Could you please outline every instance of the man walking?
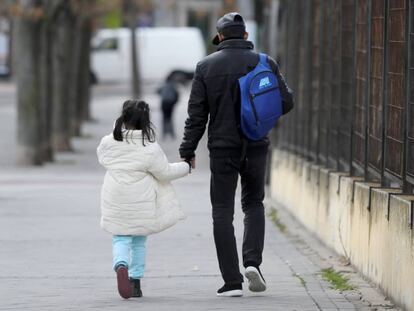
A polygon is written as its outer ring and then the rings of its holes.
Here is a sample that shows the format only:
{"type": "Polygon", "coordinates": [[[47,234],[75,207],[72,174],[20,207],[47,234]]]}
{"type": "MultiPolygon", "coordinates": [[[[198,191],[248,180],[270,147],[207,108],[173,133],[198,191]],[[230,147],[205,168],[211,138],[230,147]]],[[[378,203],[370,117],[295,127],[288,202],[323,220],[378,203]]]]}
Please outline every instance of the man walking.
{"type": "MultiPolygon", "coordinates": [[[[253,51],[253,44],[247,40],[248,36],[243,18],[239,13],[228,13],[217,21],[217,34],[213,40],[213,44],[218,45],[217,51],[205,58],[197,64],[188,106],[188,117],[186,121],[183,141],[180,147],[180,154],[183,159],[191,162],[195,167],[195,151],[208,123],[208,146],[210,153],[211,187],[210,192],[212,206],[214,237],[220,270],[225,283],[217,292],[217,296],[242,296],[242,287],[243,277],[240,272],[239,263],[233,225],[234,207],[234,200],[239,174],[241,178],[242,194],[242,209],[244,213],[243,264],[245,268],[245,275],[249,282],[249,289],[254,292],[266,291],[266,284],[259,267],[262,261],[265,220],[263,201],[264,197],[266,163],[269,141],[267,137],[257,141],[249,141],[242,133],[240,126],[240,92],[238,79],[254,69],[259,61],[259,55],[253,51]]],[[[268,61],[278,80],[283,106],[283,114],[293,108],[293,98],[274,60],[268,57],[268,61]]]]}
{"type": "Polygon", "coordinates": [[[174,128],[173,119],[173,115],[174,109],[179,99],[179,94],[176,86],[173,80],[172,75],[169,75],[166,80],[163,84],[158,90],[158,94],[160,95],[161,99],[161,108],[163,119],[163,138],[164,140],[169,134],[174,140],[176,136],[174,128]]]}

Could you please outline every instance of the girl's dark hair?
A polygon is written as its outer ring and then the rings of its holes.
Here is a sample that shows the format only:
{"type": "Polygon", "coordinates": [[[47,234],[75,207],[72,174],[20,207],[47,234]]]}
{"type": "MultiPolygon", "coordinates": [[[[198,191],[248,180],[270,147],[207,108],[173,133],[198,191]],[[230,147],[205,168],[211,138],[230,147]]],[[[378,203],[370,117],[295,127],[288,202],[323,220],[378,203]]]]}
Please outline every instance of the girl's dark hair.
{"type": "Polygon", "coordinates": [[[128,141],[128,135],[130,130],[142,130],[142,142],[145,147],[145,140],[151,142],[155,142],[155,132],[153,128],[153,125],[150,120],[150,111],[149,106],[146,102],[142,101],[134,100],[128,100],[124,102],[121,115],[116,121],[115,126],[113,132],[113,136],[115,140],[119,141],[123,141],[123,131],[126,131],[125,139],[128,141]]]}

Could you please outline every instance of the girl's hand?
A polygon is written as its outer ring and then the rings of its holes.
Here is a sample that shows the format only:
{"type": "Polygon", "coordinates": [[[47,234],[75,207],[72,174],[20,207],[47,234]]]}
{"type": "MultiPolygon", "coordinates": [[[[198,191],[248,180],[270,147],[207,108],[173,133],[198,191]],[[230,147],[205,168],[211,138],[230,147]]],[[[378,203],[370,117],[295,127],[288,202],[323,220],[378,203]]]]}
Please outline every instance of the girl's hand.
{"type": "Polygon", "coordinates": [[[182,158],[182,162],[183,161],[189,164],[190,172],[191,174],[191,169],[195,169],[195,157],[194,157],[190,159],[186,159],[182,158]]]}

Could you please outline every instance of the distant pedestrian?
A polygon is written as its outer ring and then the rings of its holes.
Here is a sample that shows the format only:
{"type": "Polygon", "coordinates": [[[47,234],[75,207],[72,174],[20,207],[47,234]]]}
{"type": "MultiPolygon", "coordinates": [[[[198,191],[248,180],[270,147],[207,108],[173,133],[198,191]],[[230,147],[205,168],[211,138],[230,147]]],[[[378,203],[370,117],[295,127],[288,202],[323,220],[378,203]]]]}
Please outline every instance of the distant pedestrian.
{"type": "Polygon", "coordinates": [[[266,164],[269,142],[267,133],[256,139],[250,139],[242,129],[251,122],[241,122],[241,114],[249,109],[253,125],[262,130],[268,119],[260,119],[261,114],[266,113],[268,109],[273,107],[273,102],[269,102],[257,109],[255,99],[260,100],[263,104],[263,98],[277,97],[277,108],[281,108],[278,115],[286,113],[293,108],[292,95],[279,71],[278,66],[272,58],[254,52],[252,43],[247,40],[248,36],[242,16],[237,13],[228,13],[217,21],[218,32],[213,41],[218,47],[218,51],[208,56],[197,64],[188,105],[188,118],[186,122],[184,136],[180,149],[180,156],[195,165],[195,151],[208,123],[208,147],[210,152],[211,192],[214,237],[220,270],[225,283],[217,292],[217,296],[243,296],[242,287],[243,277],[240,272],[239,263],[233,224],[235,192],[240,174],[242,191],[242,209],[245,215],[242,253],[245,275],[249,282],[249,290],[256,292],[266,291],[266,283],[259,267],[262,262],[262,255],[264,243],[265,221],[263,201],[264,197],[266,164]],[[246,88],[241,97],[241,80],[256,69],[254,68],[267,68],[262,79],[254,87],[246,88]],[[245,94],[253,91],[257,93],[249,97],[245,94]]]}
{"type": "Polygon", "coordinates": [[[98,160],[107,170],[102,188],[101,199],[101,225],[103,229],[113,235],[112,243],[113,247],[113,268],[117,274],[118,290],[122,298],[142,297],[141,285],[140,281],[144,274],[146,246],[146,236],[162,231],[172,226],[184,217],[178,202],[170,181],[187,175],[191,169],[187,162],[169,163],[163,151],[156,141],[150,118],[150,112],[148,104],[142,101],[128,100],[123,105],[121,116],[116,120],[114,129],[112,133],[102,138],[101,142],[97,149],[98,160]]]}
{"type": "Polygon", "coordinates": [[[169,134],[174,140],[176,136],[174,128],[173,119],[173,114],[175,106],[179,99],[179,93],[176,85],[171,75],[170,75],[163,84],[158,90],[158,92],[161,98],[161,107],[163,119],[163,138],[166,138],[169,134]]]}

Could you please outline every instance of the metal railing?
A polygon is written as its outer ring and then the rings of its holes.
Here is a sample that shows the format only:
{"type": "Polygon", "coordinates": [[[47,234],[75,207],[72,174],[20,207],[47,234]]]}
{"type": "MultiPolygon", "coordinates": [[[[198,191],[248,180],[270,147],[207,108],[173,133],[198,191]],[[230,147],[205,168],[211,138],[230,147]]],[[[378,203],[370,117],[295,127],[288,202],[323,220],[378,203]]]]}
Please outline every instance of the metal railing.
{"type": "Polygon", "coordinates": [[[329,169],[348,172],[351,176],[361,176],[367,181],[379,181],[383,187],[395,186],[402,187],[404,192],[412,193],[414,182],[414,36],[414,0],[393,1],[389,0],[281,0],[280,29],[277,58],[288,83],[295,92],[296,108],[281,120],[275,138],[279,147],[287,149],[329,169]]]}

